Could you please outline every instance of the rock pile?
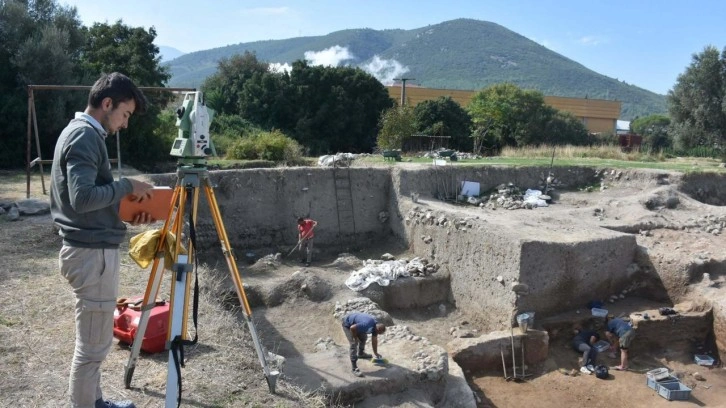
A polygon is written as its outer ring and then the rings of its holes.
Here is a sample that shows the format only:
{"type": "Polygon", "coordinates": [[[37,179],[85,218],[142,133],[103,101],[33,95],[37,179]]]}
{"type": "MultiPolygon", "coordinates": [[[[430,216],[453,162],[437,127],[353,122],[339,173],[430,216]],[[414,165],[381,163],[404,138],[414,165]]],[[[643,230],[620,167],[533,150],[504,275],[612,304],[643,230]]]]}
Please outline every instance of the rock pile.
{"type": "Polygon", "coordinates": [[[21,215],[26,215],[30,216],[48,214],[50,211],[50,203],[44,200],[32,199],[24,199],[26,200],[13,201],[8,201],[0,200],[0,215],[3,215],[8,221],[15,221],[19,220],[21,215]]]}
{"type": "Polygon", "coordinates": [[[360,297],[356,298],[350,299],[344,303],[336,302],[333,315],[335,319],[339,321],[348,314],[353,312],[366,313],[372,315],[379,322],[384,324],[388,327],[393,325],[393,320],[391,316],[380,308],[376,303],[365,297],[360,297]]]}
{"type": "Polygon", "coordinates": [[[719,235],[726,226],[726,215],[722,215],[718,216],[714,215],[705,215],[695,219],[689,219],[687,224],[693,226],[693,228],[698,229],[704,232],[715,235],[719,235]]]}
{"type": "MultiPolygon", "coordinates": [[[[444,215],[439,215],[427,210],[425,211],[415,205],[407,214],[404,220],[407,225],[413,224],[418,225],[426,225],[442,227],[451,227],[457,230],[461,230],[465,231],[474,227],[474,218],[469,217],[465,218],[460,218],[450,219],[444,215]]],[[[421,237],[425,242],[432,237],[421,237]]]]}
{"type": "Polygon", "coordinates": [[[379,349],[387,351],[386,345],[392,343],[397,344],[396,351],[397,349],[396,357],[406,357],[413,362],[413,368],[418,374],[422,380],[435,381],[441,380],[448,372],[448,353],[441,347],[433,344],[426,338],[413,334],[407,326],[391,326],[387,328],[386,333],[379,338],[379,345],[384,345],[379,349]],[[409,355],[405,356],[401,356],[404,348],[409,355]]]}
{"type": "MultiPolygon", "coordinates": [[[[488,199],[479,204],[482,207],[496,210],[498,208],[510,210],[523,209],[532,209],[538,207],[537,203],[535,201],[527,199],[519,187],[511,183],[499,185],[496,189],[496,192],[490,195],[488,199]]],[[[548,196],[542,199],[545,200],[549,200],[548,196]]],[[[548,191],[552,189],[549,187],[548,191]]]]}
{"type": "Polygon", "coordinates": [[[337,268],[343,270],[353,270],[361,268],[363,265],[363,261],[355,256],[349,253],[340,253],[336,259],[330,264],[326,267],[332,267],[337,268]]]}
{"type": "Polygon", "coordinates": [[[264,267],[275,268],[279,267],[281,265],[281,261],[282,253],[277,253],[275,254],[269,254],[257,260],[253,267],[264,268],[264,267]]]}

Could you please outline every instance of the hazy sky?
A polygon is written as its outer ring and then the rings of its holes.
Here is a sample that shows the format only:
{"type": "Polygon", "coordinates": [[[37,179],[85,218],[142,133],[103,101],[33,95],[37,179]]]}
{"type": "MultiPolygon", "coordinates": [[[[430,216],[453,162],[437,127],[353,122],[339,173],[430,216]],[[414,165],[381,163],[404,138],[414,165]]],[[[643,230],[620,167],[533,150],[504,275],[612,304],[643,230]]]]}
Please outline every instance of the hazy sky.
{"type": "Polygon", "coordinates": [[[356,28],[389,29],[413,29],[457,18],[469,18],[497,23],[547,47],[597,72],[664,95],[673,86],[678,76],[691,62],[692,56],[711,44],[722,51],[726,45],[726,1],[720,0],[560,0],[468,0],[464,1],[390,0],[386,1],[304,0],[263,1],[225,0],[126,0],[110,4],[96,0],[59,0],[59,3],[76,6],[83,23],[122,21],[129,26],[155,27],[157,31],[156,45],[171,46],[186,53],[250,41],[324,35],[334,31],[356,28]]]}

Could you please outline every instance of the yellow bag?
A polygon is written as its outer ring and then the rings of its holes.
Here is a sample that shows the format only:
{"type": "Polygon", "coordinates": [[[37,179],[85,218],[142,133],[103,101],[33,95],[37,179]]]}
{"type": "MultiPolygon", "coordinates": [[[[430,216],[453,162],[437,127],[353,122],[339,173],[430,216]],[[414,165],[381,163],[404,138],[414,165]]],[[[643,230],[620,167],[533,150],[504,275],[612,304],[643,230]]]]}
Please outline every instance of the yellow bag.
{"type": "MultiPolygon", "coordinates": [[[[161,234],[161,229],[145,231],[130,238],[129,255],[141,268],[146,269],[153,261],[156,255],[156,251],[161,234]]],[[[176,236],[171,232],[167,231],[164,248],[162,249],[164,253],[164,268],[170,270],[176,257],[174,253],[176,244],[176,236]]],[[[182,254],[186,254],[187,250],[181,245],[180,250],[182,254]]]]}

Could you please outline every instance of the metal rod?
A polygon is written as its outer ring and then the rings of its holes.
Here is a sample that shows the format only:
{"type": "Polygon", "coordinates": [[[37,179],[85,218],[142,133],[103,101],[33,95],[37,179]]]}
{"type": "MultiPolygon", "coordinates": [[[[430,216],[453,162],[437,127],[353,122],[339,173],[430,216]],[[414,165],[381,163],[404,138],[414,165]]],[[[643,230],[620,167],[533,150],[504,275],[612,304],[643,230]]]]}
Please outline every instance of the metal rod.
{"type": "Polygon", "coordinates": [[[505,359],[503,351],[503,347],[501,343],[500,345],[500,351],[502,362],[502,364],[504,375],[505,380],[508,379],[506,367],[505,359]]]}
{"type": "Polygon", "coordinates": [[[513,376],[512,377],[516,379],[517,375],[516,374],[516,357],[513,333],[513,322],[510,326],[510,335],[512,351],[513,374],[513,376]]]}
{"type": "Polygon", "coordinates": [[[524,347],[526,334],[521,339],[521,353],[522,371],[521,369],[522,374],[522,378],[526,377],[526,371],[525,373],[526,368],[525,359],[525,354],[524,347]]]}
{"type": "MultiPolygon", "coordinates": [[[[39,134],[37,122],[37,113],[35,107],[35,103],[34,98],[30,98],[33,100],[32,107],[32,114],[34,129],[36,147],[36,151],[39,159],[41,155],[41,150],[40,143],[39,134]]],[[[48,194],[45,187],[43,161],[38,161],[39,166],[41,179],[42,189],[43,195],[48,194]]]]}
{"type": "Polygon", "coordinates": [[[28,109],[27,124],[26,156],[26,198],[30,198],[30,185],[31,151],[31,142],[32,110],[33,96],[32,89],[28,89],[28,104],[27,111],[28,109]]]}

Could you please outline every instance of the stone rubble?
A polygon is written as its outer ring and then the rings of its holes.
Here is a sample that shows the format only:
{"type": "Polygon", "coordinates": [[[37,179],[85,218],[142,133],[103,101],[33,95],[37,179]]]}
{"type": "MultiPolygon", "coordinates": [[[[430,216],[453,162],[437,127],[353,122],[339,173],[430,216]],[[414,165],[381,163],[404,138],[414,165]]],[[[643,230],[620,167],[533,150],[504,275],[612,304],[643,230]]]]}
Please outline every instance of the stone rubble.
{"type": "Polygon", "coordinates": [[[444,376],[448,373],[448,354],[442,347],[432,344],[428,339],[413,334],[407,326],[400,326],[396,325],[387,328],[386,333],[380,336],[379,341],[379,346],[385,350],[385,343],[404,342],[413,342],[414,344],[407,347],[409,354],[408,358],[414,362],[414,369],[421,379],[432,381],[442,380],[444,376]]]}
{"type": "MultiPolygon", "coordinates": [[[[519,187],[510,182],[506,184],[501,184],[496,188],[496,192],[481,200],[478,204],[481,208],[486,208],[495,210],[499,208],[508,210],[525,209],[533,209],[539,206],[527,198],[519,187]]],[[[544,185],[540,186],[539,194],[535,192],[543,202],[541,205],[546,206],[545,202],[549,200],[550,196],[540,192],[545,190],[550,191],[554,190],[555,179],[551,177],[553,184],[544,185]]],[[[532,193],[531,191],[526,194],[532,193]]]]}
{"type": "Polygon", "coordinates": [[[27,216],[42,215],[50,213],[50,205],[47,200],[31,199],[26,199],[12,202],[10,201],[0,201],[0,215],[3,215],[6,220],[11,221],[15,221],[19,220],[21,215],[27,216]]]}
{"type": "Polygon", "coordinates": [[[276,253],[274,254],[269,254],[262,257],[257,260],[251,267],[252,269],[267,268],[277,268],[281,265],[282,261],[282,253],[276,253]]]}
{"type": "Polygon", "coordinates": [[[381,309],[376,303],[365,297],[357,297],[346,301],[345,303],[336,302],[333,315],[335,319],[340,320],[348,314],[353,312],[366,313],[375,317],[379,322],[384,323],[387,327],[393,325],[393,320],[389,314],[381,309]]]}
{"type": "Polygon", "coordinates": [[[363,261],[355,256],[349,253],[340,253],[334,262],[326,266],[337,268],[343,270],[353,270],[358,269],[363,266],[363,261]]]}
{"type": "Polygon", "coordinates": [[[711,214],[702,216],[697,219],[689,219],[687,223],[691,228],[695,229],[711,234],[716,235],[720,235],[722,231],[726,225],[726,215],[716,216],[711,214]]]}
{"type": "Polygon", "coordinates": [[[318,338],[314,346],[315,351],[318,352],[333,350],[337,348],[338,347],[335,342],[331,337],[326,337],[328,338],[318,338]]]}

